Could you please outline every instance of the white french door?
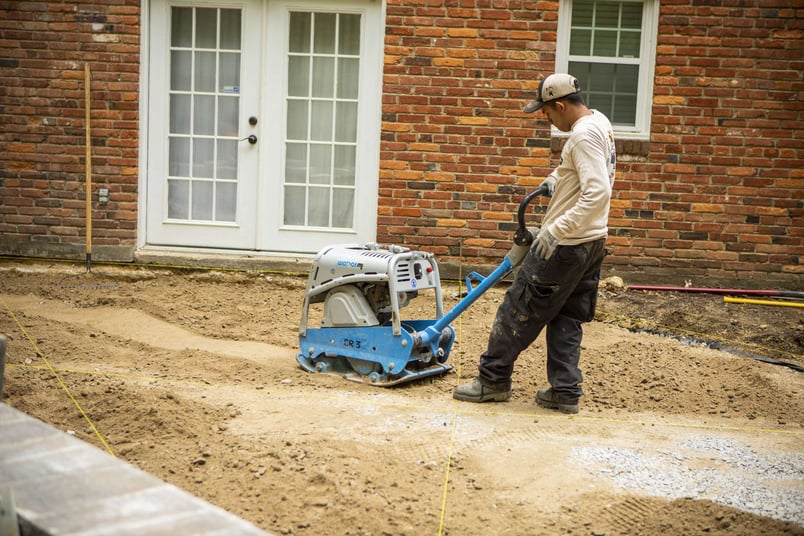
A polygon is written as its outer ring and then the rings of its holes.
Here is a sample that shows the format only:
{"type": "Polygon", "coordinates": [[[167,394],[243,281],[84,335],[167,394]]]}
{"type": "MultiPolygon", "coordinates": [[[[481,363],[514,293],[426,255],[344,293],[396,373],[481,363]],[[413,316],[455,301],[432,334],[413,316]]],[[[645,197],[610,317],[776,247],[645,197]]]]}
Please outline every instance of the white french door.
{"type": "Polygon", "coordinates": [[[191,1],[152,0],[150,5],[148,113],[145,240],[148,245],[301,253],[311,253],[330,243],[373,241],[376,231],[383,9],[373,0],[337,1],[191,1]]]}

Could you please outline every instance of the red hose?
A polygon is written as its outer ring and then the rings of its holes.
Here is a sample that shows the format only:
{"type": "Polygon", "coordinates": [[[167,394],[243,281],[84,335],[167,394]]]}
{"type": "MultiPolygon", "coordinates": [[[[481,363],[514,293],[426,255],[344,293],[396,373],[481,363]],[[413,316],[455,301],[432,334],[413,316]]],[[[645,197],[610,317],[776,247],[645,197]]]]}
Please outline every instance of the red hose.
{"type": "Polygon", "coordinates": [[[689,292],[690,293],[705,293],[723,295],[738,295],[761,296],[773,296],[795,298],[800,298],[804,299],[804,292],[789,291],[781,290],[764,290],[742,289],[729,289],[711,288],[689,287],[659,286],[641,285],[628,285],[629,290],[658,291],[689,292]]]}

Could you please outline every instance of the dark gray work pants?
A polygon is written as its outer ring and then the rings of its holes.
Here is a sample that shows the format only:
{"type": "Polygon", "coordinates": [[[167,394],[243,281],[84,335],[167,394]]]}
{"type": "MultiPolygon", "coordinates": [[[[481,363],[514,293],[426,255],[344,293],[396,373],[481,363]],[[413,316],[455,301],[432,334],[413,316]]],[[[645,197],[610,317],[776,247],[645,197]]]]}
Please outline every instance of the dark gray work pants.
{"type": "Polygon", "coordinates": [[[605,238],[574,246],[558,246],[549,260],[538,259],[532,251],[525,258],[497,313],[490,333],[487,350],[480,356],[479,377],[482,383],[490,387],[510,387],[514,364],[520,353],[532,343],[546,325],[547,359],[547,375],[549,383],[562,400],[575,401],[583,394],[581,389],[582,373],[578,366],[582,336],[582,323],[590,321],[594,318],[601,265],[605,254],[605,238]]]}

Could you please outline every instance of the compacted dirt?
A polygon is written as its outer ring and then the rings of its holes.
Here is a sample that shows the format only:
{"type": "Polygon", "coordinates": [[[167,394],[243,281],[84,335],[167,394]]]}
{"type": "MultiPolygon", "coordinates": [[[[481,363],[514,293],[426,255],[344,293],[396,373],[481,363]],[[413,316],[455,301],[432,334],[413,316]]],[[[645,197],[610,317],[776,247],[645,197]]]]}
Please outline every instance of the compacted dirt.
{"type": "MultiPolygon", "coordinates": [[[[727,303],[719,295],[630,291],[611,279],[601,286],[596,320],[586,325],[582,354],[585,393],[579,415],[571,417],[537,407],[532,396],[545,384],[543,335],[518,360],[512,399],[505,403],[476,405],[452,400],[454,386],[472,377],[505,284],[492,289],[453,323],[457,339],[447,362],[454,368],[447,374],[391,388],[379,388],[302,370],[297,363],[298,327],[307,274],[97,266],[87,275],[79,264],[0,261],[0,333],[9,337],[3,401],[256,524],[270,533],[305,535],[449,535],[804,534],[804,375],[804,322],[801,308],[727,303]]],[[[431,318],[434,310],[431,296],[423,294],[402,311],[405,318],[431,318]]],[[[444,282],[445,307],[451,307],[462,293],[458,282],[444,282]]]]}

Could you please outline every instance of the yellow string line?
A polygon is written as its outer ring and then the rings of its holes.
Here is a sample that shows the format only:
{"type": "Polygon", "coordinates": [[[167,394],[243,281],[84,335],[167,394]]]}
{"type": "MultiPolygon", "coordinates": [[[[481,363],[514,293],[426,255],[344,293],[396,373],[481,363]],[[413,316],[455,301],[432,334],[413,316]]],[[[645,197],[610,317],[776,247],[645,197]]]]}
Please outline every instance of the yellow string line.
{"type": "Polygon", "coordinates": [[[97,429],[92,421],[78,402],[70,390],[62,380],[43,352],[40,350],[35,342],[30,336],[25,328],[8,306],[4,300],[0,296],[0,302],[16,324],[24,336],[33,347],[37,355],[41,358],[67,395],[87,422],[101,443],[112,456],[116,456],[111,448],[97,429]]]}
{"type": "Polygon", "coordinates": [[[457,416],[457,400],[453,400],[452,422],[449,443],[447,458],[442,496],[440,518],[438,530],[438,536],[443,535],[446,512],[447,501],[449,493],[450,470],[451,470],[458,421],[457,416]]]}
{"type": "MultiPolygon", "coordinates": [[[[457,431],[458,415],[459,409],[457,400],[453,398],[452,403],[452,423],[449,442],[442,497],[438,536],[443,536],[446,512],[450,474],[452,464],[455,441],[457,431]]],[[[462,294],[462,285],[463,279],[462,272],[463,258],[462,249],[463,241],[461,240],[459,244],[458,287],[459,302],[462,294]]],[[[456,339],[453,343],[462,341],[462,315],[458,315],[457,322],[458,327],[456,335],[456,339]]],[[[459,358],[456,368],[456,372],[458,379],[458,385],[462,380],[462,368],[461,361],[459,358]]]]}

